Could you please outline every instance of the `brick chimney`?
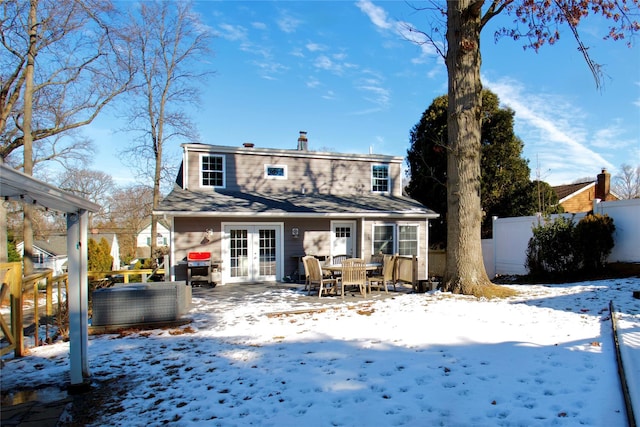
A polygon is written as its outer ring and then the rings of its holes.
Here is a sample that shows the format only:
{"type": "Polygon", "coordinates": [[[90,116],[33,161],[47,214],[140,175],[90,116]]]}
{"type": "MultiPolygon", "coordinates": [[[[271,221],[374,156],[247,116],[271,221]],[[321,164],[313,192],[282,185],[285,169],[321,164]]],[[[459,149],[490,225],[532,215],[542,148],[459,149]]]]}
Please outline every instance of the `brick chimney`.
{"type": "Polygon", "coordinates": [[[307,132],[305,131],[300,131],[300,134],[298,139],[298,143],[297,150],[302,151],[308,151],[308,147],[307,132]]]}
{"type": "Polygon", "coordinates": [[[607,171],[607,170],[603,168],[601,173],[597,175],[597,179],[595,193],[595,198],[599,199],[605,202],[610,191],[610,181],[611,175],[607,171]]]}

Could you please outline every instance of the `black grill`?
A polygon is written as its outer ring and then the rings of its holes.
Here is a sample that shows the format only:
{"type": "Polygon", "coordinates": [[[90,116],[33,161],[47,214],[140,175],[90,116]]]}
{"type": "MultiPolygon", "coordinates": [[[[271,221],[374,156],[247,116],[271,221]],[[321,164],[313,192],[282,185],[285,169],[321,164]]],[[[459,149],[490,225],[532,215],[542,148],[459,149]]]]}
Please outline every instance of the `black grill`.
{"type": "Polygon", "coordinates": [[[212,273],[211,252],[189,252],[187,256],[187,281],[192,286],[206,282],[207,285],[211,286],[212,282],[212,273]]]}

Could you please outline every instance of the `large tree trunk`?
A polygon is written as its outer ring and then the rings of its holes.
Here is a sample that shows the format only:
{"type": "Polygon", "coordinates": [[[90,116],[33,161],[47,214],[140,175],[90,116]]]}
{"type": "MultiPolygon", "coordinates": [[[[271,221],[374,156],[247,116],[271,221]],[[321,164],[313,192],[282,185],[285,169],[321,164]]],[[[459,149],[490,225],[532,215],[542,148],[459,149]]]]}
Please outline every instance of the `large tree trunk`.
{"type": "MultiPolygon", "coordinates": [[[[33,175],[33,152],[32,121],[33,107],[34,75],[37,35],[37,18],[36,13],[38,4],[38,0],[31,0],[28,23],[29,39],[29,48],[27,59],[25,83],[23,125],[24,173],[28,175],[33,175]]],[[[23,202],[23,261],[24,275],[32,274],[34,268],[33,261],[33,220],[34,208],[29,199],[23,202]]]]}
{"type": "Polygon", "coordinates": [[[491,284],[484,267],[481,245],[481,229],[482,213],[480,193],[481,118],[482,88],[480,77],[481,56],[480,52],[481,8],[483,1],[475,0],[449,0],[447,8],[447,36],[448,48],[446,58],[448,73],[448,140],[449,146],[447,166],[447,193],[448,215],[446,268],[444,278],[444,290],[464,294],[478,294],[478,288],[491,284]]]}

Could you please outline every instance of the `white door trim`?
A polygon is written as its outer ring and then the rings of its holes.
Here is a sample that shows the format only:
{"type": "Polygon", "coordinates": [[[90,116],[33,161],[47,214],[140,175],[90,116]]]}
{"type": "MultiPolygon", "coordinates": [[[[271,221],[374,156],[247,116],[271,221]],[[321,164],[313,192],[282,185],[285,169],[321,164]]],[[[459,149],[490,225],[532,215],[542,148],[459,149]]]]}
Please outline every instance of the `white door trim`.
{"type": "Polygon", "coordinates": [[[222,269],[222,283],[249,283],[259,281],[276,281],[283,276],[284,266],[284,223],[280,222],[261,222],[257,223],[249,222],[221,222],[221,233],[222,237],[221,241],[222,269]],[[230,244],[229,235],[227,229],[230,227],[245,228],[251,229],[253,233],[256,229],[261,227],[270,228],[275,228],[276,234],[276,270],[275,274],[266,278],[257,277],[254,273],[250,278],[232,278],[230,275],[230,244]]]}
{"type": "Polygon", "coordinates": [[[357,222],[354,220],[332,220],[330,223],[331,231],[330,254],[332,258],[335,255],[340,255],[344,253],[334,253],[335,233],[336,227],[341,226],[347,225],[351,227],[351,235],[349,239],[351,247],[351,256],[356,258],[357,254],[357,242],[356,238],[357,232],[357,222]]]}

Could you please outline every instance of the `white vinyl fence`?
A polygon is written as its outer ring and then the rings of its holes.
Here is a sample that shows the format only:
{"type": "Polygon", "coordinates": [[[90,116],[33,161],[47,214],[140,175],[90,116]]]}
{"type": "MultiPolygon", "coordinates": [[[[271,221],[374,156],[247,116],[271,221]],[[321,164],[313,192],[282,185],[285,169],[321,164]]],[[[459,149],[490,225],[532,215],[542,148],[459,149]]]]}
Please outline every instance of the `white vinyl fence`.
{"type": "MultiPolygon", "coordinates": [[[[490,278],[497,275],[522,274],[527,274],[526,264],[526,252],[529,241],[533,234],[531,229],[545,219],[534,215],[528,217],[504,218],[496,218],[493,223],[493,239],[486,239],[482,241],[483,254],[486,271],[490,278]]],[[[640,199],[594,203],[594,213],[605,214],[612,218],[616,229],[614,235],[614,247],[608,259],[609,262],[629,262],[636,263],[640,262],[640,199]]],[[[573,217],[575,222],[579,221],[586,213],[578,214],[563,214],[563,216],[573,217]]],[[[553,214],[552,219],[558,216],[553,214]]]]}

